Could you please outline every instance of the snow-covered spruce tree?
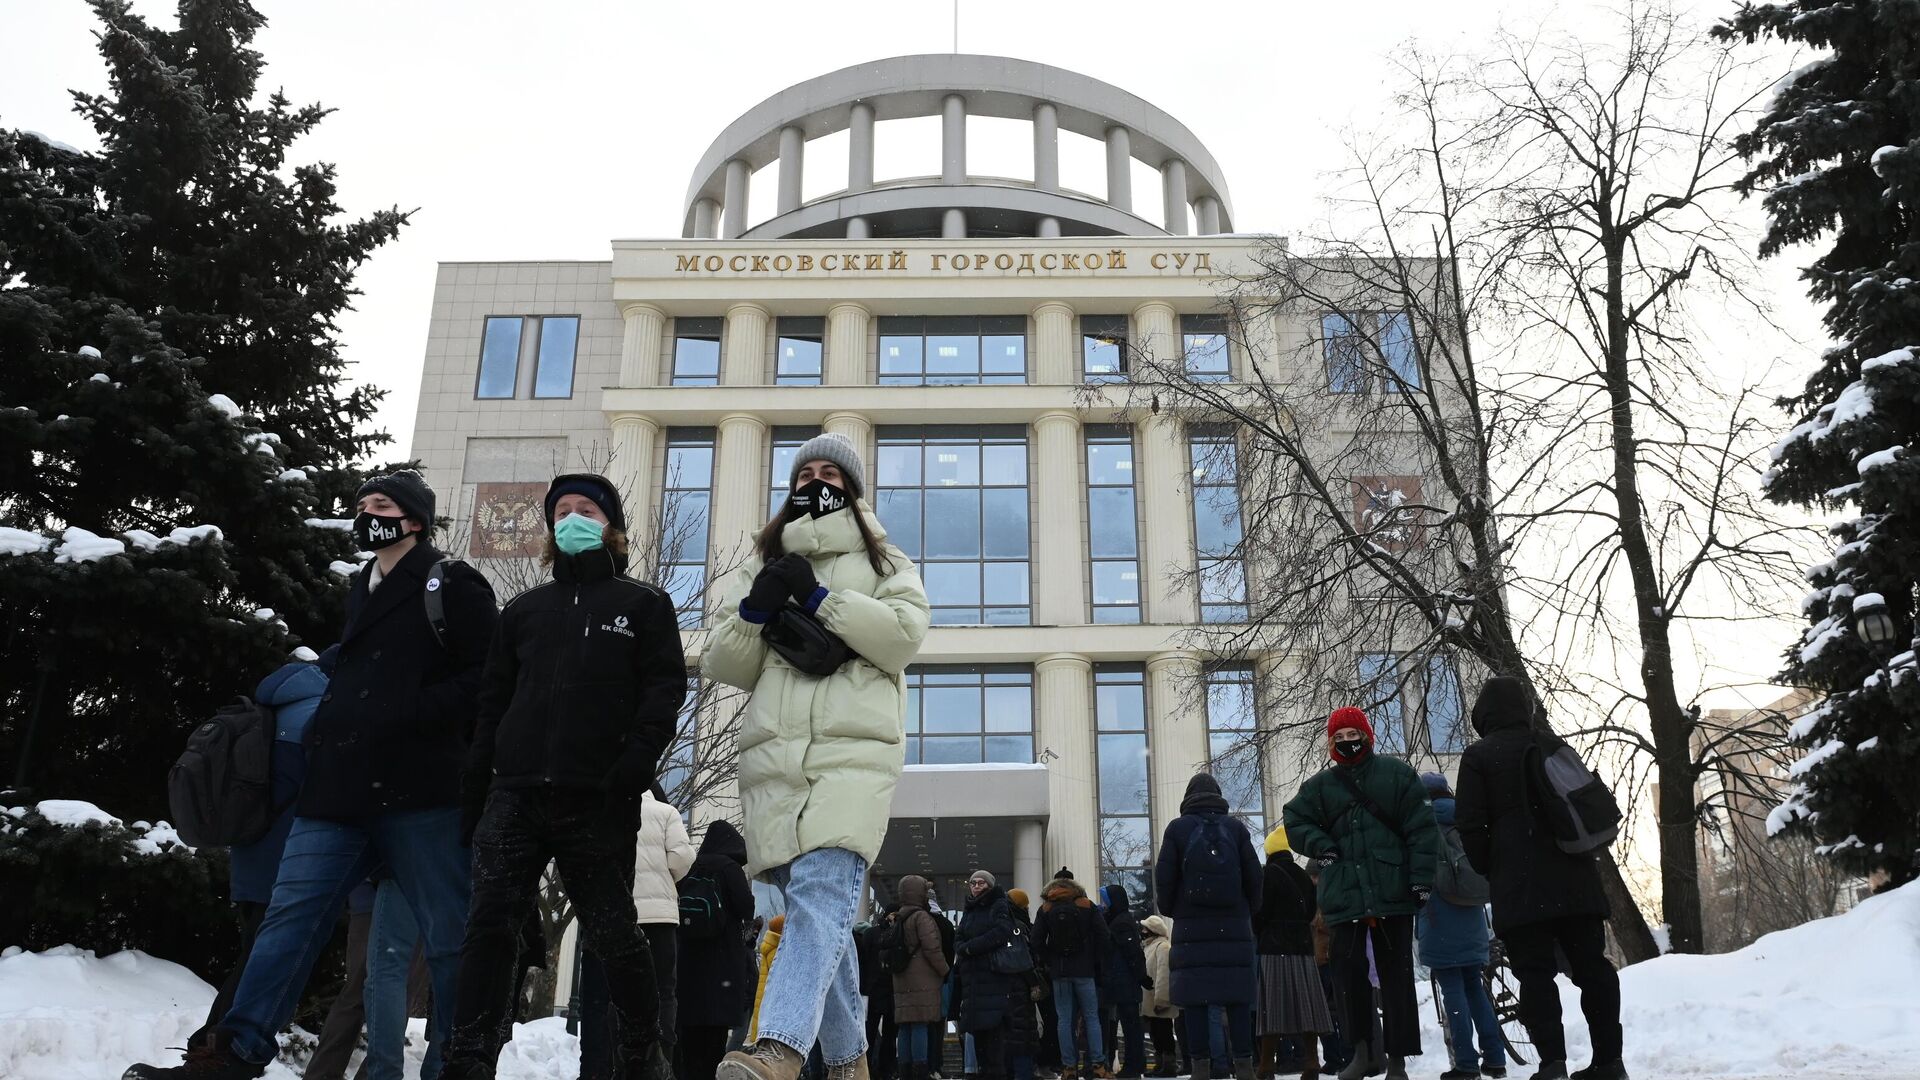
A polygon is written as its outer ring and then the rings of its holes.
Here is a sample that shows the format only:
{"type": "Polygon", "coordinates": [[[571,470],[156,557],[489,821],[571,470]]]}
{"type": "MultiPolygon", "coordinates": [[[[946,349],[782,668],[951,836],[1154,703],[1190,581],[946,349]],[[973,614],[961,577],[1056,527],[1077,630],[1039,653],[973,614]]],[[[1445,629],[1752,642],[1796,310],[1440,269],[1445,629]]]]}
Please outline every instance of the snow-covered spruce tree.
{"type": "Polygon", "coordinates": [[[1836,515],[1834,557],[1809,569],[1808,629],[1789,655],[1780,681],[1822,690],[1826,700],[1795,724],[1794,734],[1810,751],[1795,767],[1797,787],[1770,819],[1769,829],[1808,832],[1845,868],[1863,874],[1884,873],[1895,885],[1920,875],[1920,689],[1913,652],[1916,582],[1920,580],[1920,279],[1920,9],[1883,0],[1800,0],[1745,8],[1717,32],[1750,41],[1768,37],[1825,51],[1785,80],[1766,113],[1739,146],[1753,167],[1741,184],[1746,193],[1762,192],[1769,221],[1763,256],[1830,239],[1830,245],[1803,273],[1811,297],[1826,305],[1824,324],[1838,344],[1824,352],[1801,393],[1781,402],[1798,423],[1778,442],[1765,490],[1777,502],[1820,507],[1836,515]],[[1854,615],[1883,602],[1897,630],[1883,654],[1862,643],[1854,615]]]}
{"type": "Polygon", "coordinates": [[[0,685],[0,784],[20,779],[40,793],[91,799],[128,818],[164,815],[164,773],[190,726],[223,700],[247,691],[300,640],[320,647],[337,635],[350,545],[343,531],[314,525],[351,492],[354,462],[386,437],[360,431],[378,395],[344,389],[333,319],[349,302],[354,268],[404,220],[393,213],[341,225],[329,168],[285,169],[288,146],[325,114],[320,108],[293,109],[277,94],[254,106],[261,56],[247,46],[263,20],[238,0],[183,0],[178,31],[158,31],[110,0],[99,0],[100,50],[110,69],[110,92],[76,99],[102,140],[99,153],[82,153],[25,132],[0,131],[0,527],[0,685]]]}

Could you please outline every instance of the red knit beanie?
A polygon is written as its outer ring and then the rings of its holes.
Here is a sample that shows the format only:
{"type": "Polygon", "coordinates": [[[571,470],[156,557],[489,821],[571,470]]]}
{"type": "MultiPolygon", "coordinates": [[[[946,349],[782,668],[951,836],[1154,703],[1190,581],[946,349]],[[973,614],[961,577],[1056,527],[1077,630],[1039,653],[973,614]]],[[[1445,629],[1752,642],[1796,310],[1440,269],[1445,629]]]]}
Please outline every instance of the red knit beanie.
{"type": "Polygon", "coordinates": [[[1373,742],[1375,735],[1368,719],[1363,711],[1356,707],[1347,706],[1335,709],[1330,715],[1327,726],[1327,732],[1330,737],[1339,730],[1347,728],[1357,728],[1364,733],[1369,743],[1373,742]]]}

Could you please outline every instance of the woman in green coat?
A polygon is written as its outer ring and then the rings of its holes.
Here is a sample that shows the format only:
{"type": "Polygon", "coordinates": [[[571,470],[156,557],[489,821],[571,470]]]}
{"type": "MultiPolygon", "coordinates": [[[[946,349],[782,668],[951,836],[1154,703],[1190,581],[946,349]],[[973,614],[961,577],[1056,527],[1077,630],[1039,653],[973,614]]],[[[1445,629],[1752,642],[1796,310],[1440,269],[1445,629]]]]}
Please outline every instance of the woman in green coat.
{"type": "Polygon", "coordinates": [[[1402,760],[1374,754],[1374,732],[1360,708],[1336,708],[1327,722],[1332,765],[1309,779],[1284,809],[1284,824],[1294,849],[1320,861],[1319,905],[1332,934],[1331,962],[1337,999],[1343,1003],[1343,1031],[1358,1033],[1371,1031],[1374,1005],[1368,970],[1369,941],[1379,977],[1384,1046],[1370,1046],[1364,1037],[1357,1039],[1353,1062],[1339,1075],[1346,1080],[1377,1074],[1383,1064],[1389,1080],[1406,1080],[1404,1057],[1421,1053],[1419,1018],[1413,978],[1413,918],[1429,897],[1440,849],[1440,833],[1417,773],[1402,760]]]}
{"type": "Polygon", "coordinates": [[[779,886],[786,900],[786,931],[764,987],[756,1045],[749,1051],[728,1054],[717,1070],[718,1080],[794,1080],[817,1040],[832,1080],[853,1080],[866,1053],[864,1015],[851,932],[866,870],[877,855],[888,824],[893,791],[904,762],[904,671],[925,638],[931,614],[923,586],[911,561],[891,543],[865,500],[865,470],[850,440],[829,432],[805,443],[795,457],[790,498],[757,538],[757,559],[731,580],[702,658],[707,677],[752,692],[738,735],[739,774],[749,872],[779,886]],[[760,633],[789,604],[807,612],[848,646],[854,656],[824,678],[803,673],[770,648],[760,633]]]}

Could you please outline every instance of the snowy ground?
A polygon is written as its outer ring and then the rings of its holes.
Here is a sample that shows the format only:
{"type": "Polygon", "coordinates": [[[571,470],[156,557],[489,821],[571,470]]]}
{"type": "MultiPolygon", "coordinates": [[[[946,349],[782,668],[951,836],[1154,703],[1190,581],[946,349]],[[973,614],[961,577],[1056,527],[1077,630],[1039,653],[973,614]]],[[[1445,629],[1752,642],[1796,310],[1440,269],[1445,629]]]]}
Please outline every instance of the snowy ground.
{"type": "MultiPolygon", "coordinates": [[[[1920,1080],[1920,884],[1866,901],[1851,913],[1769,936],[1742,951],[1720,956],[1671,956],[1630,968],[1622,974],[1629,1070],[1638,1078],[1740,1078],[1744,1080],[1834,1080],[1866,1076],[1879,1080],[1920,1080]]],[[[0,954],[0,1078],[7,1080],[114,1080],[131,1061],[170,1062],[209,1004],[214,991],[178,965],[129,951],[104,958],[64,947],[35,955],[12,949],[0,954]]],[[[500,1080],[570,1080],[577,1075],[577,1044],[557,1018],[520,1026],[499,1067],[500,1080]]],[[[1441,1034],[1429,1004],[1424,1011],[1428,1054],[1411,1062],[1414,1077],[1435,1076],[1446,1068],[1441,1034]]],[[[1588,1040],[1572,986],[1563,986],[1574,1064],[1585,1063],[1588,1040]]],[[[420,1032],[416,1020],[408,1075],[417,1075],[420,1032]]],[[[293,1080],[298,1071],[276,1064],[268,1080],[293,1080]]]]}

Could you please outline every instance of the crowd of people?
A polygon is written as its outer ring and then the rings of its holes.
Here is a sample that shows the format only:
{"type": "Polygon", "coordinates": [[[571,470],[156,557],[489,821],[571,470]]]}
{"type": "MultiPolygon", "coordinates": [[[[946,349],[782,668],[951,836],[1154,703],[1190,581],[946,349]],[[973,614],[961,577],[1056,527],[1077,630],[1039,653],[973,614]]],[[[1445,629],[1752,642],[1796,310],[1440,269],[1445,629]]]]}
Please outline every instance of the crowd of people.
{"type": "Polygon", "coordinates": [[[410,470],[372,478],[359,491],[353,532],[369,558],[352,579],[341,640],[315,659],[273,672],[256,693],[274,717],[273,828],[232,850],[233,898],[245,928],[242,955],[178,1066],[131,1065],[124,1080],[249,1080],[264,1073],[343,909],[349,913],[349,977],[306,1072],[310,1080],[341,1078],[364,1026],[368,1080],[400,1080],[408,1015],[427,1015],[423,1080],[492,1078],[530,967],[547,962],[536,894],[551,863],[579,925],[581,1077],[633,1080],[1003,1080],[1164,1077],[1407,1076],[1405,1058],[1421,1053],[1414,950],[1443,993],[1452,1055],[1444,1080],[1505,1076],[1505,1048],[1481,979],[1494,931],[1504,940],[1522,988],[1522,1016],[1543,1058],[1535,1080],[1568,1077],[1554,973],[1563,965],[1580,987],[1596,1055],[1577,1080],[1621,1080],[1618,983],[1603,953],[1606,904],[1592,860],[1561,851],[1540,825],[1527,770],[1532,748],[1554,749],[1525,683],[1490,679],[1472,712],[1481,739],[1464,756],[1458,788],[1373,751],[1373,731],[1360,709],[1337,709],[1328,720],[1330,766],[1307,781],[1260,846],[1210,774],[1195,775],[1161,841],[1149,898],[1112,884],[1091,893],[1064,866],[1032,896],[977,868],[947,911],[927,877],[870,882],[902,765],[904,674],[929,629],[929,604],[917,572],[871,512],[864,465],[849,439],[825,433],[796,453],[787,499],[755,539],[756,557],[727,583],[701,657],[704,676],[748,692],[737,745],[742,824],[705,823],[698,848],[656,781],[688,684],[674,606],[664,592],[629,576],[626,525],[617,491],[600,475],[556,476],[544,499],[550,581],[498,608],[486,577],[430,547],[435,493],[410,470]],[[777,889],[776,914],[759,912],[749,878],[777,889]]]}

